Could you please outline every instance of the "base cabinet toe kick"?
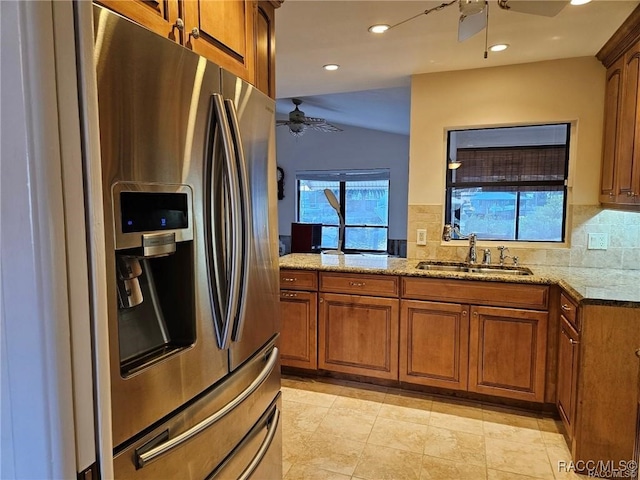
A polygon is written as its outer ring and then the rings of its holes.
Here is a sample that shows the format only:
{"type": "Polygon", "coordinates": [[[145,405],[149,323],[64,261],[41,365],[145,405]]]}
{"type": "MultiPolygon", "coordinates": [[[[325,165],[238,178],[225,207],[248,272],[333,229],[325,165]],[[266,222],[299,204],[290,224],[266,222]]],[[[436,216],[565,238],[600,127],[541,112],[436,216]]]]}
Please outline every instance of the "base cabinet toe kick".
{"type": "MultiPolygon", "coordinates": [[[[554,405],[564,426],[564,435],[571,452],[567,467],[580,473],[606,477],[616,476],[608,468],[632,468],[640,452],[640,358],[635,355],[640,346],[640,308],[581,304],[559,285],[420,277],[411,276],[289,269],[281,270],[282,366],[309,375],[328,375],[475,399],[550,412],[554,405]]],[[[636,472],[624,472],[630,479],[636,472]]]]}

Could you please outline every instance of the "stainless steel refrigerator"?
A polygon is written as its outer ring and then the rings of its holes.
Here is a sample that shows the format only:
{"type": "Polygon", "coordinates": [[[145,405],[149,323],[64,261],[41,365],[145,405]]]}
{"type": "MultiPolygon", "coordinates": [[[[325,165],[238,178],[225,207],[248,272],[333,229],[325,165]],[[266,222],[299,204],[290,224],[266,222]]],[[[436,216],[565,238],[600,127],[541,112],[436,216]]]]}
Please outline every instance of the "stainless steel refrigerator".
{"type": "Polygon", "coordinates": [[[118,478],[281,478],[280,377],[277,338],[279,328],[277,226],[274,144],[274,101],[246,83],[192,52],[101,7],[94,6],[94,23],[107,260],[114,474],[118,478]]]}

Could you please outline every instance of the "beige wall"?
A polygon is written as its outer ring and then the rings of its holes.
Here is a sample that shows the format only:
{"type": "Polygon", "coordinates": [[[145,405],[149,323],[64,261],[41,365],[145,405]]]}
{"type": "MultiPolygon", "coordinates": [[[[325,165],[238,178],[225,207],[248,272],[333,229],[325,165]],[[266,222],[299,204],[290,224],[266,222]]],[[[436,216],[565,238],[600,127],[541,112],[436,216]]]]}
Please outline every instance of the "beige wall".
{"type": "Polygon", "coordinates": [[[446,146],[446,130],[453,128],[478,127],[570,121],[575,123],[571,148],[570,182],[573,204],[597,204],[601,153],[605,68],[593,57],[578,58],[472,70],[416,75],[412,79],[410,162],[409,204],[443,205],[446,146]]]}
{"type": "MultiPolygon", "coordinates": [[[[519,255],[522,263],[625,267],[629,262],[624,258],[637,260],[640,245],[631,235],[620,235],[612,225],[609,239],[611,246],[606,252],[586,250],[587,225],[610,224],[610,218],[623,218],[600,211],[598,200],[601,156],[605,69],[593,56],[517,65],[419,75],[412,77],[411,124],[409,174],[408,241],[408,257],[421,258],[456,259],[464,258],[466,252],[463,242],[442,243],[439,238],[442,227],[445,187],[446,130],[456,128],[481,127],[558,122],[572,122],[572,130],[569,173],[568,235],[566,245],[511,244],[512,253],[519,255]],[[416,246],[416,228],[427,228],[428,246],[416,246]]],[[[640,214],[629,213],[624,221],[634,232],[640,222],[640,214]]],[[[491,247],[501,242],[483,242],[480,246],[491,247]]]]}

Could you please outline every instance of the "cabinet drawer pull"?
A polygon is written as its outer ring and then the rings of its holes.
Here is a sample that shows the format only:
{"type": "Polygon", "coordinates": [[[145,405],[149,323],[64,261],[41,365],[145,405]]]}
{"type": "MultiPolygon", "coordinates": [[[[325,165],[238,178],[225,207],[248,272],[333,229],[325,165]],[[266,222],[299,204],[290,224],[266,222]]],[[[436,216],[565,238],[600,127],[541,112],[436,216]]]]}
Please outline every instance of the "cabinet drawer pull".
{"type": "Polygon", "coordinates": [[[568,306],[570,305],[564,304],[562,304],[561,307],[562,310],[566,312],[568,312],[572,310],[572,308],[568,306]]]}
{"type": "Polygon", "coordinates": [[[349,283],[351,286],[355,286],[360,287],[365,286],[365,282],[360,282],[350,281],[349,283]]]}
{"type": "Polygon", "coordinates": [[[579,344],[579,341],[577,341],[573,339],[570,338],[569,341],[571,345],[575,345],[579,344]]]}
{"type": "Polygon", "coordinates": [[[286,297],[293,298],[297,297],[297,293],[282,292],[281,295],[281,297],[286,297]]]}
{"type": "Polygon", "coordinates": [[[297,281],[297,278],[293,277],[294,278],[287,277],[283,277],[282,280],[284,282],[293,282],[297,281]]]}

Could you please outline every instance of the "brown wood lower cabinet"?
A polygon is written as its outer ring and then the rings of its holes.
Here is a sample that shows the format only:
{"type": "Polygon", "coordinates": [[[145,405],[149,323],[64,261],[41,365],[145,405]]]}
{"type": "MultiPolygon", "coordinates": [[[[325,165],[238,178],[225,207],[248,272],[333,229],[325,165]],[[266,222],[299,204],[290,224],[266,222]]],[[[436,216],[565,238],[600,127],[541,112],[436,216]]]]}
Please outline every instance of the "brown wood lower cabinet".
{"type": "Polygon", "coordinates": [[[398,324],[399,300],[387,298],[321,293],[319,303],[319,342],[318,363],[319,369],[378,378],[398,380],[398,324]]]}
{"type": "Polygon", "coordinates": [[[309,369],[317,369],[317,293],[313,292],[285,290],[280,292],[281,326],[280,346],[281,350],[281,365],[309,369]]]}
{"type": "Polygon", "coordinates": [[[556,404],[569,438],[573,437],[573,432],[575,420],[575,411],[577,395],[577,386],[579,347],[579,334],[571,325],[567,319],[562,315],[560,318],[560,329],[558,339],[557,387],[556,398],[556,404]]]}
{"type": "Polygon", "coordinates": [[[400,330],[400,381],[430,386],[461,390],[467,390],[469,323],[468,306],[458,304],[404,300],[401,303],[400,330]]]}
{"type": "Polygon", "coordinates": [[[471,306],[469,357],[469,391],[486,394],[535,402],[544,402],[547,325],[548,313],[544,312],[505,308],[471,306]]]}

